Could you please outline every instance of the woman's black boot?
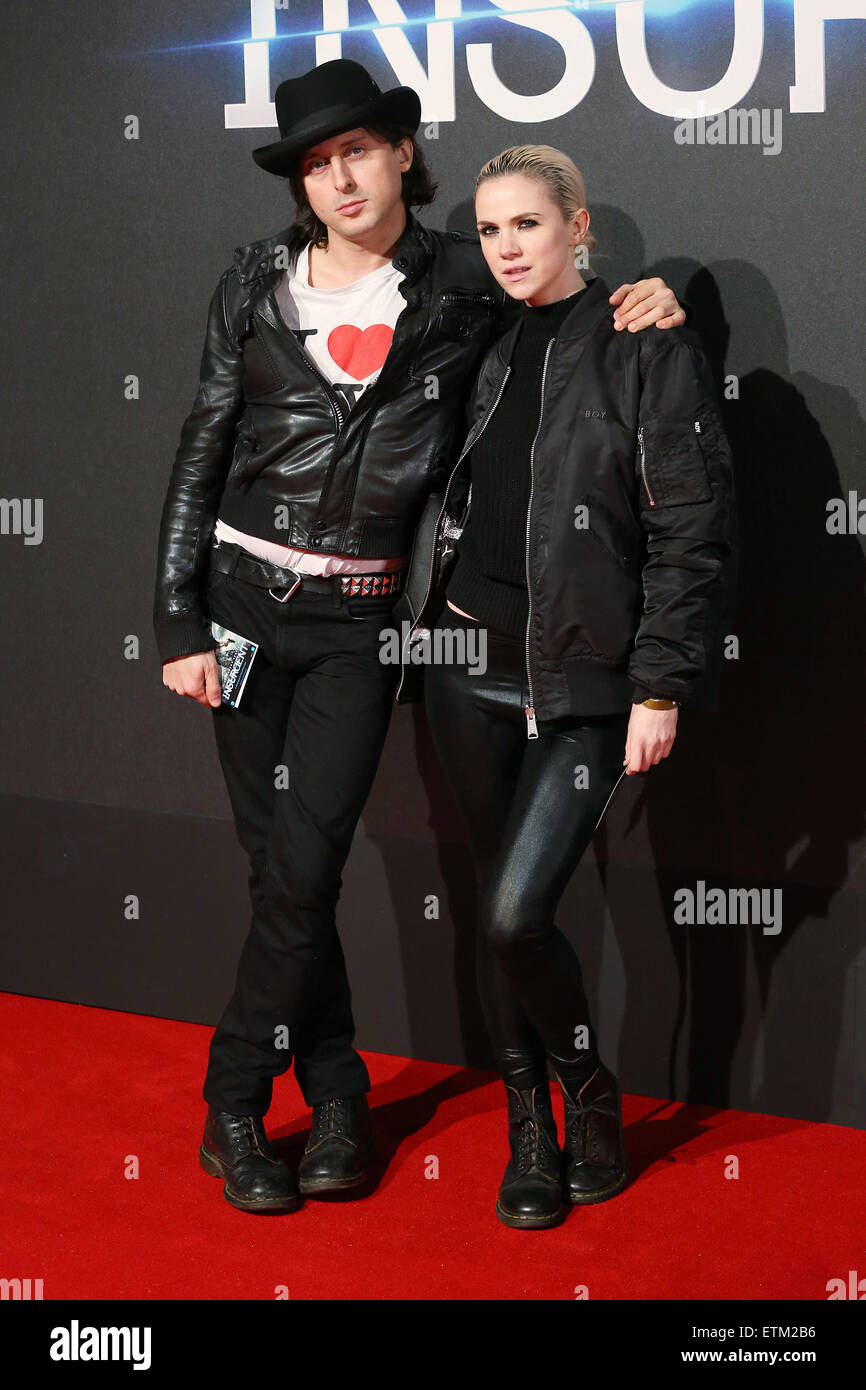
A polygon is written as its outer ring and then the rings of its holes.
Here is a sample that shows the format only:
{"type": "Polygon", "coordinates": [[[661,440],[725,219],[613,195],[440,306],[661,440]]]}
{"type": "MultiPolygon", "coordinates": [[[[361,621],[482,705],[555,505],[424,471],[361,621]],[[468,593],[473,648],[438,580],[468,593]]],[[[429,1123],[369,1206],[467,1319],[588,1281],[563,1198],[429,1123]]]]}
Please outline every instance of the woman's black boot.
{"type": "Polygon", "coordinates": [[[531,1229],[554,1226],[564,1219],[566,1208],[562,1199],[561,1156],[552,1109],[548,1082],[543,1083],[523,1092],[506,1084],[511,1158],[506,1168],[496,1204],[497,1217],[507,1226],[531,1229]]]}
{"type": "Polygon", "coordinates": [[[622,1191],[628,1183],[628,1175],[623,1132],[620,1089],[616,1077],[601,1063],[590,1078],[577,1089],[574,1084],[567,1085],[557,1073],[564,1100],[565,1195],[572,1204],[592,1204],[606,1200],[622,1191]]]}

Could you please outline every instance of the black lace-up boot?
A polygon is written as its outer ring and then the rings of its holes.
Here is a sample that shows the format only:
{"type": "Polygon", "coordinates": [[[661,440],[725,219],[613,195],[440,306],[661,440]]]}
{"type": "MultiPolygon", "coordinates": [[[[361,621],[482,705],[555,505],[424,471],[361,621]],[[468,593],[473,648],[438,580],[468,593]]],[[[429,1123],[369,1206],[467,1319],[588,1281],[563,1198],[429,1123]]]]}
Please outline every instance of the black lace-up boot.
{"type": "Polygon", "coordinates": [[[557,1139],[548,1083],[544,1082],[524,1092],[506,1084],[511,1157],[504,1174],[496,1205],[498,1219],[508,1226],[527,1229],[545,1228],[558,1224],[567,1212],[562,1199],[561,1174],[561,1154],[557,1139]]]}
{"type": "Polygon", "coordinates": [[[629,1181],[624,1143],[620,1093],[617,1078],[601,1063],[587,1081],[577,1089],[557,1076],[564,1099],[564,1135],[563,1148],[566,1160],[565,1183],[566,1195],[572,1204],[592,1204],[606,1200],[622,1191],[629,1181]]]}
{"type": "Polygon", "coordinates": [[[274,1152],[267,1138],[262,1120],[258,1117],[233,1115],[209,1108],[200,1153],[200,1164],[207,1173],[225,1179],[224,1196],[228,1202],[239,1209],[257,1213],[292,1211],[300,1205],[301,1198],[293,1174],[274,1152]]]}
{"type": "Polygon", "coordinates": [[[364,1181],[374,1150],[374,1141],[366,1093],[349,1097],[332,1099],[313,1106],[312,1130],[298,1169],[299,1188],[303,1194],[317,1194],[353,1188],[364,1181]]]}

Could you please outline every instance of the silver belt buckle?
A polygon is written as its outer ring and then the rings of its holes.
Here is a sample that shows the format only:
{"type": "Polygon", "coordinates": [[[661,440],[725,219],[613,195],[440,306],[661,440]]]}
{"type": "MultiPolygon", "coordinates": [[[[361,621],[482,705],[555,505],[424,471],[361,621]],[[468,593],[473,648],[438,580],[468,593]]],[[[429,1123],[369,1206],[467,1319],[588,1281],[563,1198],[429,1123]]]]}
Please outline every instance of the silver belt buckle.
{"type": "Polygon", "coordinates": [[[276,595],[270,587],[267,592],[278,602],[283,603],[287,602],[293,595],[301,583],[302,579],[301,573],[289,567],[285,567],[295,576],[295,582],[287,592],[283,596],[276,595]]]}

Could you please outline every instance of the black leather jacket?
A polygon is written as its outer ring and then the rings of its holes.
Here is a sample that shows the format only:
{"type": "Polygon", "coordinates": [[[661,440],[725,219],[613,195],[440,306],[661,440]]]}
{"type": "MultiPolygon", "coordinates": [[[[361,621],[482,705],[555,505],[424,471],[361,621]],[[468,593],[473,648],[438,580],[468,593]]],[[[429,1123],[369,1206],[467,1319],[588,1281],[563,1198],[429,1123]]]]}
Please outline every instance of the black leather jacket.
{"type": "Polygon", "coordinates": [[[233,264],[222,275],[211,300],[197,394],[183,427],[161,515],[153,617],[161,661],[214,647],[203,598],[213,526],[217,516],[242,530],[301,548],[368,558],[409,556],[415,527],[431,489],[441,490],[466,427],[466,401],[482,352],[505,325],[513,305],[487,269],[477,236],[426,229],[410,212],[393,261],[406,276],[399,284],[406,301],[378,380],[361,394],[350,412],[282,320],[272,291],[281,272],[300,250],[286,232],[235,250],[233,264]]]}
{"type": "MultiPolygon", "coordinates": [[[[648,329],[635,334],[613,328],[608,286],[596,277],[547,346],[541,386],[541,414],[530,457],[531,489],[527,517],[526,566],[529,610],[525,644],[529,699],[526,731],[531,738],[539,720],[628,710],[631,703],[655,695],[702,707],[716,707],[722,624],[728,616],[736,545],[735,500],[730,453],[707,360],[693,335],[684,329],[648,329]]],[[[421,640],[444,604],[444,589],[471,500],[471,448],[494,411],[511,372],[510,357],[521,327],[518,317],[485,354],[469,404],[470,430],[442,495],[430,498],[417,532],[406,589],[394,611],[402,627],[399,703],[419,697],[428,642],[421,640]]]]}

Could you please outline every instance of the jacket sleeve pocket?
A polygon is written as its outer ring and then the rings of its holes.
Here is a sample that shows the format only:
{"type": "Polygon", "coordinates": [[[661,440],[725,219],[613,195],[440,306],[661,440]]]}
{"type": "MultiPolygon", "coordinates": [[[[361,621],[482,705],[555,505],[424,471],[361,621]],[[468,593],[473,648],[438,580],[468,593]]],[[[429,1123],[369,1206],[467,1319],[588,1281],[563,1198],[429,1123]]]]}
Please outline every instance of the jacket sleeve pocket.
{"type": "Polygon", "coordinates": [[[674,506],[710,501],[712,494],[701,439],[701,422],[696,420],[690,424],[643,424],[638,433],[641,477],[649,506],[674,506]]]}
{"type": "Polygon", "coordinates": [[[705,675],[718,653],[731,562],[736,542],[736,503],[731,452],[722,421],[710,366],[701,350],[670,328],[648,345],[642,363],[642,386],[638,424],[639,455],[636,482],[641,525],[647,542],[642,574],[644,601],[628,669],[633,683],[633,700],[643,700],[647,693],[674,698],[687,705],[698,698],[705,675]]]}

